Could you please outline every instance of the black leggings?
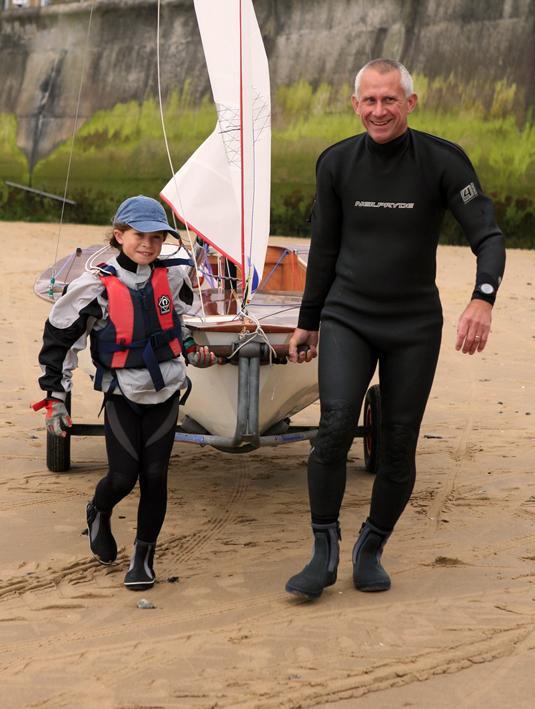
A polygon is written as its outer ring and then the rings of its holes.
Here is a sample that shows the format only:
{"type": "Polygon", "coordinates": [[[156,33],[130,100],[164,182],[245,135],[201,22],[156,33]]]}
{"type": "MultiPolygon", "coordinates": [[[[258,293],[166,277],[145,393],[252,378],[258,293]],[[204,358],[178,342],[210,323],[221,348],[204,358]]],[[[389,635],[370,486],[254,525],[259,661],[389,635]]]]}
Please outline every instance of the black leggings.
{"type": "Polygon", "coordinates": [[[139,478],[140,492],[137,526],[137,538],[148,543],[155,543],[166,515],[167,495],[167,471],[173,443],[179,406],[178,392],[161,404],[133,406],[123,396],[111,395],[105,403],[105,434],[109,468],[107,475],[99,481],[96,488],[94,502],[98,510],[109,511],[122,499],[130,493],[139,478]]]}
{"type": "Polygon", "coordinates": [[[308,482],[312,521],[320,524],[337,521],[345,489],[347,453],[351,445],[363,399],[378,362],[382,411],[382,446],[378,472],[374,482],[369,519],[374,525],[385,531],[391,531],[402,513],[411,495],[415,480],[415,454],[420,425],[433,381],[440,346],[441,324],[424,329],[425,336],[409,337],[401,322],[393,320],[391,328],[385,328],[382,342],[376,334],[369,338],[334,320],[325,320],[321,325],[319,364],[319,380],[321,411],[320,428],[308,463],[308,482]]]}

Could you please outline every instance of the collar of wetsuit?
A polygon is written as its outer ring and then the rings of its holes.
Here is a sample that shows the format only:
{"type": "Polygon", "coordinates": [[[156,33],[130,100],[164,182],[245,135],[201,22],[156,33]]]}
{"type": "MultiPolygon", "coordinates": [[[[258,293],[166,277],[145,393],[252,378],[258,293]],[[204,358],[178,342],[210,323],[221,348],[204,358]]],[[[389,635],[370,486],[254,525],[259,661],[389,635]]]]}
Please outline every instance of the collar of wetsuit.
{"type": "Polygon", "coordinates": [[[138,264],[131,259],[122,251],[117,257],[117,263],[124,269],[134,273],[137,273],[138,264]]]}
{"type": "Polygon", "coordinates": [[[371,138],[369,134],[366,136],[367,146],[370,151],[374,154],[386,157],[392,156],[398,153],[404,149],[408,143],[409,139],[409,128],[402,135],[386,143],[377,143],[371,138]]]}

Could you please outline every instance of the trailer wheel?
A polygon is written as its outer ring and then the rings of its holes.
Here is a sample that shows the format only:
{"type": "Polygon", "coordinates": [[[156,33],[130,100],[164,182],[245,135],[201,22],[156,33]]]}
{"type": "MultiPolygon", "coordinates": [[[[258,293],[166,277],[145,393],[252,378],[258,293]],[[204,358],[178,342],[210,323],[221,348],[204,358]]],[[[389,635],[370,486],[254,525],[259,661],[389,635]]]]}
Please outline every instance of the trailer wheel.
{"type": "Polygon", "coordinates": [[[47,460],[46,460],[48,469],[53,472],[64,472],[70,470],[70,445],[71,437],[69,433],[65,438],[61,438],[52,434],[47,431],[47,460]]]}
{"type": "Polygon", "coordinates": [[[377,473],[379,461],[379,454],[381,443],[381,408],[380,389],[379,385],[374,385],[367,390],[364,405],[364,435],[363,439],[364,457],[365,466],[366,470],[373,474],[377,473]]]}
{"type": "MultiPolygon", "coordinates": [[[[46,462],[48,469],[52,472],[65,472],[69,470],[71,466],[70,457],[70,452],[71,436],[69,431],[64,439],[46,431],[46,462]]],[[[71,413],[71,395],[69,391],[66,398],[65,404],[68,412],[71,413]]]]}

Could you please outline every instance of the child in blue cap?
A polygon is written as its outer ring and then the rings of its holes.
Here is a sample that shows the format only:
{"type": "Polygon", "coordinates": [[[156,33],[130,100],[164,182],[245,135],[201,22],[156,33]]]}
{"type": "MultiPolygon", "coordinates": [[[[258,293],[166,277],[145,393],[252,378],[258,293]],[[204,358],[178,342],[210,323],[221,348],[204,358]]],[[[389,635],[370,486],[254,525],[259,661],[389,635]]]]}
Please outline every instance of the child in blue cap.
{"type": "Polygon", "coordinates": [[[46,322],[39,359],[42,371],[39,383],[47,397],[33,408],[46,407],[46,424],[49,432],[64,437],[71,422],[64,402],[71,387],[71,374],[77,363],[77,354],[90,338],[92,360],[96,368],[94,387],[104,393],[104,427],[109,470],[97,485],[93,499],[87,505],[88,534],[91,551],[101,564],[112,564],[117,558],[117,547],[110,525],[112,510],[134,487],[139,479],[140,496],[133,556],[123,584],[131,590],[144,590],[153,586],[155,579],[153,564],[156,542],[165,517],[167,498],[167,472],[178,415],[180,391],[186,385],[185,356],[193,366],[204,367],[214,364],[215,356],[205,347],[197,347],[182,320],[182,315],[191,303],[193,295],[185,261],[159,259],[167,232],[180,239],[178,232],[169,225],[165,211],[157,200],[139,194],[122,202],[115,214],[110,242],[119,252],[117,256],[76,278],[54,305],[46,322]]]}

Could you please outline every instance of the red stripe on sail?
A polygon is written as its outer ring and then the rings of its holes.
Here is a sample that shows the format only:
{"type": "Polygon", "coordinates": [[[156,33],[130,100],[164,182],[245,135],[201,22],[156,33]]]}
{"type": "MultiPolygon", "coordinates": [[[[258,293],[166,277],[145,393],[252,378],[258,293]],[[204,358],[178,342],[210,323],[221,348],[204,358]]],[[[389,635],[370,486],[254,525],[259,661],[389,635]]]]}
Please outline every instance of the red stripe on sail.
{"type": "Polygon", "coordinates": [[[245,297],[245,235],[244,212],[244,162],[243,139],[243,46],[242,23],[242,0],[240,0],[239,6],[240,52],[240,145],[241,167],[241,232],[242,286],[242,293],[245,297]]]}
{"type": "Polygon", "coordinates": [[[188,229],[192,231],[204,241],[205,241],[222,255],[237,266],[241,268],[242,264],[234,258],[228,254],[222,248],[207,237],[197,228],[186,220],[177,210],[173,204],[160,192],[160,198],[168,205],[175,215],[188,229]]]}

